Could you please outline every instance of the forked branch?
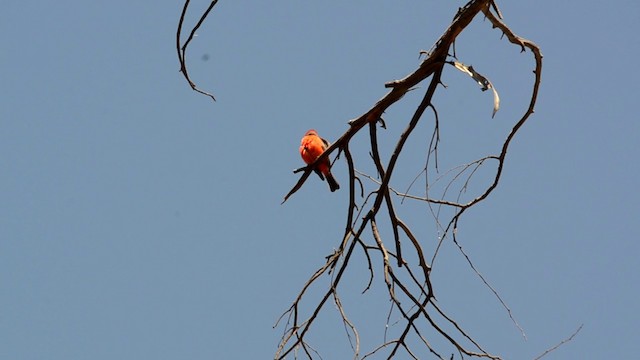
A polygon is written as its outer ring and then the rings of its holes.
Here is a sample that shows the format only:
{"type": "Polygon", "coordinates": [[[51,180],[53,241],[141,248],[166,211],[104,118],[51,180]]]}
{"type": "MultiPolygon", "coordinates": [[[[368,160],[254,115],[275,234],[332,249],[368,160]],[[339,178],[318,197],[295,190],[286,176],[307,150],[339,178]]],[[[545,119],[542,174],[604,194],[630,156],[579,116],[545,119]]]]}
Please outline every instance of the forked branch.
{"type": "MultiPolygon", "coordinates": [[[[542,55],[536,44],[515,34],[504,22],[496,3],[492,0],[472,0],[457,11],[451,23],[414,71],[402,78],[386,83],[387,93],[360,116],[349,121],[349,128],[313,163],[295,171],[300,174],[297,182],[284,197],[283,204],[302,187],[317,164],[338,151],[337,155],[344,153],[349,174],[348,199],[344,232],[337,249],[333,251],[308,279],[292,303],[275,324],[284,328],[274,359],[290,357],[321,358],[320,351],[312,347],[309,336],[326,304],[333,304],[337,310],[354,358],[362,359],[383,355],[388,359],[396,357],[418,359],[425,353],[440,359],[473,357],[500,359],[483,348],[436,300],[436,289],[431,277],[441,248],[448,243],[453,243],[468,265],[502,305],[513,322],[524,334],[504,300],[481,273],[460,244],[457,233],[463,215],[472,207],[486,199],[498,187],[510,144],[534,111],[541,81],[542,55]],[[535,64],[529,104],[520,117],[513,120],[513,125],[495,155],[484,155],[443,173],[439,170],[440,158],[444,156],[438,146],[442,136],[439,126],[443,121],[433,101],[447,63],[465,72],[485,90],[492,89],[494,93],[494,114],[499,109],[500,99],[490,79],[456,59],[455,40],[480,13],[513,44],[532,53],[535,64]],[[382,284],[390,305],[382,340],[361,355],[363,343],[356,319],[349,315],[349,299],[354,295],[366,297],[376,280],[382,284]],[[382,115],[419,84],[428,80],[428,84],[420,102],[416,107],[386,160],[379,147],[378,124],[385,125],[382,115]],[[419,123],[433,119],[433,131],[426,147],[426,161],[418,171],[418,175],[401,191],[391,185],[398,182],[396,167],[401,156],[405,155],[405,146],[419,123]],[[437,236],[422,238],[402,216],[404,200],[423,204],[433,219],[437,236]],[[343,285],[344,276],[350,269],[367,266],[368,275],[360,295],[343,285]],[[350,149],[351,139],[368,125],[370,155],[365,158],[355,158],[350,149]],[[487,183],[475,196],[464,198],[480,169],[490,163],[495,169],[487,183]],[[411,192],[412,186],[422,176],[425,180],[424,194],[411,192]],[[374,175],[359,171],[357,166],[373,164],[374,175]],[[364,254],[366,266],[353,260],[356,253],[364,254]],[[392,238],[386,239],[381,228],[388,226],[392,238]],[[312,288],[320,288],[320,294],[313,296],[312,288]],[[442,189],[439,194],[436,190],[439,184],[442,189]],[[437,177],[432,181],[434,171],[437,177]]],[[[185,0],[176,35],[178,56],[184,77],[194,90],[215,100],[214,96],[199,89],[189,77],[186,62],[186,51],[195,34],[217,2],[213,0],[182,43],[181,36],[189,3],[185,0]]],[[[575,334],[546,352],[542,356],[573,338],[575,334]]]]}

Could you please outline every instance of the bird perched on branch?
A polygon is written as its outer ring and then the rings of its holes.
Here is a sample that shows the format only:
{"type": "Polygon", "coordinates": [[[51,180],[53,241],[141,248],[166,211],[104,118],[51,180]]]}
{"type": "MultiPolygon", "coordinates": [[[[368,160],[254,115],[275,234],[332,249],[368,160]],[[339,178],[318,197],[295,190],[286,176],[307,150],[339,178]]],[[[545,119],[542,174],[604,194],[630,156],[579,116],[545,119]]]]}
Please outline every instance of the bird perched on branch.
{"type": "MultiPolygon", "coordinates": [[[[300,150],[301,157],[307,165],[312,164],[330,145],[326,140],[318,136],[316,130],[311,129],[306,132],[301,141],[300,150]]],[[[317,164],[314,170],[322,180],[326,179],[332,193],[340,188],[340,187],[330,171],[331,164],[329,158],[326,157],[317,164]]]]}

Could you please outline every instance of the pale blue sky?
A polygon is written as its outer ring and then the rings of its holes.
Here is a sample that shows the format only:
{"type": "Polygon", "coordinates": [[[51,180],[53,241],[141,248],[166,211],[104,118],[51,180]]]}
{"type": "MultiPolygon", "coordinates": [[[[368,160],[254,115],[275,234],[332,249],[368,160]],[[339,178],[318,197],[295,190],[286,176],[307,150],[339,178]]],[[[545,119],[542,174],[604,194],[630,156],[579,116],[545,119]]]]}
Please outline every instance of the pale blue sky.
{"type": "MultiPolygon", "coordinates": [[[[346,121],[361,114],[386,93],[383,83],[405,76],[417,67],[419,50],[429,49],[464,2],[414,2],[362,1],[327,3],[298,1],[264,2],[221,1],[192,44],[188,59],[193,80],[219,98],[216,103],[192,91],[180,76],[175,49],[175,31],[182,4],[178,2],[82,1],[25,1],[3,2],[0,25],[2,35],[0,104],[0,359],[271,359],[283,330],[271,328],[307,279],[339,243],[343,228],[347,191],[330,192],[315,176],[284,206],[279,203],[298,178],[290,171],[302,165],[298,152],[299,138],[312,127],[331,141],[347,129],[346,121]]],[[[536,112],[512,143],[500,185],[487,201],[470,210],[461,224],[459,239],[481,271],[509,305],[529,338],[524,341],[505,313],[450,243],[444,246],[434,278],[439,303],[490,351],[507,359],[531,359],[584,325],[579,335],[547,359],[635,358],[640,309],[638,223],[640,200],[636,184],[640,175],[637,108],[640,5],[636,2],[545,1],[501,2],[505,21],[517,33],[539,44],[544,55],[543,80],[536,112]]],[[[502,96],[502,110],[491,120],[491,96],[451,67],[442,78],[449,88],[441,89],[436,99],[442,125],[442,159],[446,166],[478,149],[495,154],[506,131],[522,111],[532,79],[533,57],[521,53],[479,16],[457,43],[458,58],[490,77],[502,96]]],[[[359,257],[360,266],[341,289],[370,347],[379,340],[378,323],[369,323],[366,316],[380,311],[378,293],[359,296],[366,283],[366,263],[359,257]]],[[[314,345],[326,359],[350,358],[343,330],[330,307],[313,332],[314,345]]],[[[382,150],[387,152],[423,90],[417,90],[387,114],[382,150]]],[[[429,212],[420,204],[399,205],[399,209],[427,243],[436,237],[429,212]]],[[[417,150],[401,160],[410,180],[426,154],[417,150]]],[[[333,172],[346,185],[346,168],[341,158],[333,172]]],[[[422,133],[427,140],[431,118],[425,117],[422,133]]]]}

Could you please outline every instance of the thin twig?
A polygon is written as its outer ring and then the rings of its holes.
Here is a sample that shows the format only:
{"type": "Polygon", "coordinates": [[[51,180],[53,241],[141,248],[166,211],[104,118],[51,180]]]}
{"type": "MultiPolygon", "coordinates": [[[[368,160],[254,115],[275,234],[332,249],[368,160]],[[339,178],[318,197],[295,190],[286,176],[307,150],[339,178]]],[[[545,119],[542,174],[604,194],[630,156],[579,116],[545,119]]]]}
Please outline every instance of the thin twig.
{"type": "Polygon", "coordinates": [[[579,333],[582,328],[584,324],[581,324],[574,333],[570,335],[570,336],[554,346],[546,350],[540,355],[538,357],[534,358],[534,360],[538,360],[545,356],[551,352],[554,351],[564,344],[570,341],[572,341],[575,336],[579,333]]]}
{"type": "Polygon", "coordinates": [[[186,14],[189,6],[190,0],[185,0],[179,21],[176,33],[176,45],[178,57],[180,65],[180,71],[183,75],[185,79],[194,91],[209,97],[214,101],[216,101],[215,97],[212,94],[202,90],[192,81],[188,73],[186,62],[186,51],[188,46],[195,36],[196,31],[198,30],[219,0],[212,0],[205,12],[201,16],[196,25],[192,28],[186,41],[181,46],[181,40],[183,27],[186,14]]]}

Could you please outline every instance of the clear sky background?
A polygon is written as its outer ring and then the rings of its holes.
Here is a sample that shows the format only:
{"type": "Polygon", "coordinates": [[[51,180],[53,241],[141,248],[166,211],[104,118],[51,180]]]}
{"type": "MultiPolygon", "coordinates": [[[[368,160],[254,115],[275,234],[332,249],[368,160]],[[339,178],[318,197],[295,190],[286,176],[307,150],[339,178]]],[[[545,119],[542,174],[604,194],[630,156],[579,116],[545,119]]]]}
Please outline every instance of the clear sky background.
{"type": "MultiPolygon", "coordinates": [[[[192,91],[180,76],[174,38],[182,2],[48,1],[4,1],[0,17],[3,50],[0,58],[0,359],[272,359],[283,330],[271,328],[307,279],[339,243],[344,224],[347,191],[330,192],[315,176],[283,206],[279,202],[298,178],[291,170],[302,165],[298,150],[300,136],[311,127],[332,141],[347,129],[347,121],[363,113],[386,93],[383,83],[404,77],[419,65],[418,51],[429,49],[446,28],[462,1],[247,2],[222,0],[191,45],[189,61],[192,77],[202,88],[216,93],[217,103],[192,91]]],[[[543,80],[536,112],[513,142],[498,190],[464,217],[458,238],[476,265],[506,301],[528,336],[526,342],[488,289],[481,284],[452,244],[447,241],[434,278],[439,303],[489,351],[509,359],[531,359],[584,325],[579,335],[547,358],[552,359],[636,358],[640,317],[639,212],[638,73],[640,5],[636,2],[500,1],[505,21],[515,32],[539,44],[544,55],[543,80]]],[[[489,77],[501,93],[503,109],[491,120],[492,98],[458,70],[446,70],[436,101],[443,125],[443,165],[455,166],[458,155],[497,153],[507,130],[524,110],[532,80],[533,62],[479,16],[457,43],[458,58],[489,77]]],[[[367,315],[388,311],[374,295],[359,296],[367,277],[349,276],[342,290],[369,346],[380,340],[380,323],[368,322],[367,315]]],[[[313,344],[326,359],[350,358],[350,350],[331,304],[313,332],[313,344]]],[[[388,132],[380,131],[386,153],[424,90],[424,85],[387,113],[388,132]]],[[[420,230],[424,243],[436,241],[432,218],[425,205],[398,205],[405,219],[420,230]]],[[[404,189],[424,161],[424,150],[405,153],[406,178],[396,185],[404,189]]],[[[428,139],[431,117],[423,119],[422,138],[415,137],[416,149],[428,139]]],[[[342,157],[333,170],[346,186],[346,168],[342,157]]],[[[366,264],[360,256],[355,263],[355,274],[366,274],[366,264]]],[[[207,2],[194,2],[191,22],[207,2]]]]}

